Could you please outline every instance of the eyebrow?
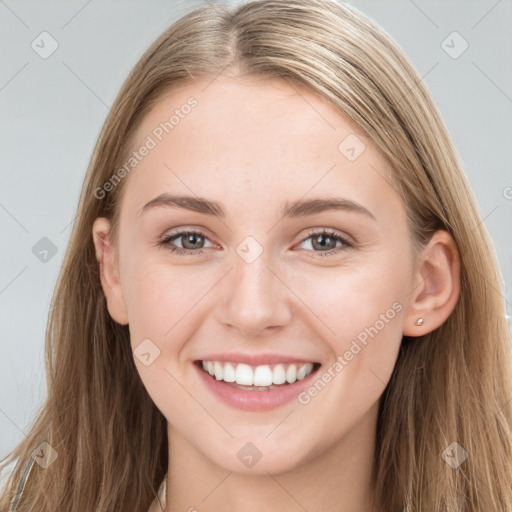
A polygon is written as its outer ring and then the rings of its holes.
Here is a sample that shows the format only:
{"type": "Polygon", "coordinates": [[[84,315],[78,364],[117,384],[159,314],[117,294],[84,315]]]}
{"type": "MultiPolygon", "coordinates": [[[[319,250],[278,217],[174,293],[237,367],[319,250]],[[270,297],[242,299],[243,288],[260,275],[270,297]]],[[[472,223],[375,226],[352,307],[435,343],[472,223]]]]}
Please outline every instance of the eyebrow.
{"type": "MultiPolygon", "coordinates": [[[[318,198],[307,200],[302,199],[284,203],[281,213],[281,217],[290,217],[294,218],[317,214],[325,211],[338,210],[353,212],[365,215],[376,221],[375,216],[367,209],[360,204],[349,199],[337,197],[328,197],[326,198],[318,198]]],[[[207,215],[216,216],[224,219],[226,216],[225,212],[220,203],[199,197],[185,196],[176,196],[165,193],[158,196],[147,203],[141,209],[141,214],[154,208],[163,207],[180,208],[207,215]]]]}

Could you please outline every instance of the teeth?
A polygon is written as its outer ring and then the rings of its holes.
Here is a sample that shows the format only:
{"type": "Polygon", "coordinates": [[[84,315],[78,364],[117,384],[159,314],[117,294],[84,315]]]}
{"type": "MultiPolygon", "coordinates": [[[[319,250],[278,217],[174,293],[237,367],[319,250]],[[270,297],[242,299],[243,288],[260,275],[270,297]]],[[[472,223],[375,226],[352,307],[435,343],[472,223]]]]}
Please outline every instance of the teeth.
{"type": "Polygon", "coordinates": [[[308,363],[300,365],[292,364],[261,365],[254,367],[241,363],[237,363],[213,361],[202,361],[202,369],[218,380],[222,380],[229,383],[235,383],[242,385],[260,387],[268,387],[274,385],[279,385],[287,383],[291,384],[306,377],[313,369],[313,363],[308,363]]]}
{"type": "Polygon", "coordinates": [[[223,378],[223,368],[221,364],[219,362],[215,361],[214,364],[214,374],[216,379],[218,380],[222,380],[223,378]]]}
{"type": "Polygon", "coordinates": [[[267,364],[262,366],[257,366],[254,372],[254,386],[270,386],[273,382],[273,372],[267,364]]]}
{"type": "Polygon", "coordinates": [[[254,383],[254,377],[252,369],[249,365],[243,364],[238,364],[236,368],[235,380],[237,384],[252,386],[254,383]]]}
{"type": "Polygon", "coordinates": [[[287,370],[286,373],[286,380],[288,383],[292,383],[296,381],[297,379],[297,369],[296,365],[290,365],[287,370]]]}
{"type": "Polygon", "coordinates": [[[278,364],[274,367],[272,381],[275,384],[283,384],[286,380],[286,375],[283,364],[278,364]]]}
{"type": "Polygon", "coordinates": [[[224,364],[223,375],[223,379],[224,381],[229,383],[237,381],[236,380],[236,373],[235,369],[233,365],[229,363],[224,364]]]}
{"type": "MultiPolygon", "coordinates": [[[[306,377],[307,365],[304,365],[300,367],[297,372],[297,380],[301,380],[305,378],[306,377]]],[[[312,368],[312,365],[311,366],[312,368]]]]}

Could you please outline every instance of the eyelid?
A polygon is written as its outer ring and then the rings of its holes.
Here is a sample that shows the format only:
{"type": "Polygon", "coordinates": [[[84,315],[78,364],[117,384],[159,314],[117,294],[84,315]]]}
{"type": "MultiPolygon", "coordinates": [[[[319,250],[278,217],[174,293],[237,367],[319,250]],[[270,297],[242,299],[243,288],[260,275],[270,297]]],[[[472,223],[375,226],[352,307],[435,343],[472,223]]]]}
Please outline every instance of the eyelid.
{"type": "Polygon", "coordinates": [[[298,245],[300,245],[315,235],[318,236],[322,235],[333,238],[336,242],[340,242],[340,246],[334,248],[316,251],[314,250],[304,250],[308,258],[318,259],[319,258],[334,258],[339,257],[347,251],[356,248],[356,244],[350,236],[342,235],[336,231],[329,228],[323,228],[321,229],[314,229],[306,236],[302,240],[298,245]]]}
{"type": "MultiPolygon", "coordinates": [[[[211,241],[212,237],[208,229],[202,226],[192,226],[188,226],[176,228],[158,238],[157,243],[177,235],[183,235],[189,232],[194,232],[192,233],[203,235],[211,241]]],[[[316,227],[318,228],[310,228],[301,238],[298,243],[300,244],[306,240],[311,236],[315,234],[328,233],[340,238],[351,244],[357,244],[354,238],[346,233],[330,228],[316,227]]]]}
{"type": "MultiPolygon", "coordinates": [[[[334,257],[347,250],[352,249],[357,245],[352,236],[343,233],[343,234],[332,228],[311,228],[301,239],[296,245],[300,245],[305,242],[314,235],[323,235],[334,238],[337,241],[341,242],[341,246],[335,248],[316,251],[314,250],[306,250],[306,253],[316,254],[316,256],[307,256],[310,257],[334,257]]],[[[194,227],[181,227],[173,230],[159,239],[157,246],[167,248],[170,252],[175,253],[179,256],[195,256],[203,254],[204,250],[212,247],[204,247],[196,249],[189,249],[172,246],[170,241],[174,238],[178,239],[184,237],[188,234],[198,235],[214,244],[216,244],[210,238],[208,230],[202,227],[198,228],[194,227]]]]}
{"type": "Polygon", "coordinates": [[[171,238],[174,236],[186,234],[187,232],[191,232],[202,235],[210,240],[215,237],[212,234],[208,229],[202,226],[196,225],[189,225],[191,226],[184,225],[186,226],[171,229],[164,232],[164,234],[157,239],[158,242],[165,239],[171,238]]]}
{"type": "Polygon", "coordinates": [[[332,228],[312,228],[302,239],[300,242],[301,243],[308,239],[310,237],[315,234],[320,234],[325,233],[329,235],[330,234],[343,240],[348,244],[352,245],[356,245],[356,241],[353,237],[346,233],[336,230],[332,228]]]}
{"type": "MultiPolygon", "coordinates": [[[[207,230],[192,228],[184,227],[186,228],[180,228],[174,231],[168,232],[158,239],[156,245],[160,246],[164,246],[171,243],[170,242],[172,238],[179,239],[184,237],[188,234],[198,235],[207,240],[213,245],[219,245],[212,241],[210,236],[204,231],[208,231],[207,230]]],[[[177,247],[176,249],[179,251],[188,251],[198,253],[204,249],[210,248],[211,247],[206,247],[194,250],[190,249],[186,249],[177,247]]]]}

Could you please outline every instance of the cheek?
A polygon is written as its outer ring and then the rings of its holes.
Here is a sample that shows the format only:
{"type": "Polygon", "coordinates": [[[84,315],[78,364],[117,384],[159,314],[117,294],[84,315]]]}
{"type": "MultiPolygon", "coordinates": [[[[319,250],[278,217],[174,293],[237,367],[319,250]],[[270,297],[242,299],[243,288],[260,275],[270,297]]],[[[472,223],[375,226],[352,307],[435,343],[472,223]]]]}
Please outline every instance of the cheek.
{"type": "MultiPolygon", "coordinates": [[[[379,399],[392,373],[401,339],[401,293],[406,287],[405,279],[407,262],[393,254],[379,253],[332,268],[305,265],[300,268],[280,267],[279,274],[288,287],[286,298],[293,309],[290,328],[296,323],[304,326],[305,332],[318,342],[325,366],[319,375],[293,405],[295,419],[276,431],[265,443],[267,453],[278,453],[284,468],[292,460],[298,463],[329,448],[355,425],[379,399]],[[301,446],[300,452],[294,451],[293,446],[301,446]],[[314,416],[315,422],[307,421],[314,416]]],[[[198,331],[203,321],[212,319],[221,287],[215,288],[228,268],[204,264],[193,266],[173,266],[160,257],[133,255],[122,271],[127,278],[123,288],[126,298],[133,349],[145,339],[150,339],[161,349],[161,355],[149,367],[136,361],[137,369],[151,398],[167,419],[222,465],[225,461],[227,443],[218,427],[191,396],[200,396],[200,390],[194,388],[179,360],[180,351],[198,331]],[[205,441],[205,430],[217,442],[215,446],[205,441]]],[[[253,435],[257,428],[268,433],[269,427],[233,420],[229,427],[236,441],[253,435]]]]}
{"type": "Polygon", "coordinates": [[[197,321],[197,308],[203,296],[211,289],[215,281],[211,273],[204,272],[204,278],[200,278],[199,273],[188,268],[170,265],[162,262],[162,257],[157,260],[147,255],[138,260],[135,256],[131,262],[126,262],[125,275],[129,276],[123,287],[127,306],[131,343],[137,370],[145,387],[155,404],[167,418],[174,420],[183,413],[187,417],[194,417],[198,412],[182,384],[184,380],[183,368],[180,364],[179,356],[183,347],[194,333],[194,321],[197,321]],[[149,354],[147,362],[142,355],[149,354]],[[207,273],[211,282],[206,281],[207,273]]]}
{"type": "Polygon", "coordinates": [[[193,315],[194,308],[211,286],[206,280],[207,272],[197,272],[189,268],[165,264],[159,254],[158,259],[150,256],[135,258],[126,262],[125,271],[127,278],[123,284],[123,288],[132,338],[132,344],[136,344],[138,339],[149,338],[158,340],[158,344],[172,337],[175,332],[179,332],[193,315]]]}
{"type": "Polygon", "coordinates": [[[318,269],[311,273],[303,272],[294,277],[290,274],[288,282],[294,283],[292,288],[302,300],[303,317],[308,317],[315,326],[315,331],[320,331],[336,353],[341,353],[348,349],[351,340],[358,337],[364,342],[366,329],[376,325],[378,333],[371,329],[373,336],[383,338],[389,336],[393,337],[400,329],[400,311],[405,308],[402,302],[407,284],[406,279],[408,262],[391,254],[387,256],[381,254],[376,262],[376,256],[368,257],[365,262],[354,261],[338,267],[318,269]]]}
{"type": "Polygon", "coordinates": [[[306,307],[315,314],[309,314],[317,332],[321,332],[330,354],[329,362],[299,402],[308,407],[319,408],[315,413],[321,415],[330,409],[320,405],[327,402],[337,408],[340,404],[355,415],[362,414],[380,397],[393,371],[402,338],[402,316],[405,306],[403,302],[407,285],[407,269],[410,262],[395,254],[380,254],[378,262],[369,257],[367,264],[334,269],[322,276],[318,274],[302,279],[297,294],[305,298],[306,307]]]}

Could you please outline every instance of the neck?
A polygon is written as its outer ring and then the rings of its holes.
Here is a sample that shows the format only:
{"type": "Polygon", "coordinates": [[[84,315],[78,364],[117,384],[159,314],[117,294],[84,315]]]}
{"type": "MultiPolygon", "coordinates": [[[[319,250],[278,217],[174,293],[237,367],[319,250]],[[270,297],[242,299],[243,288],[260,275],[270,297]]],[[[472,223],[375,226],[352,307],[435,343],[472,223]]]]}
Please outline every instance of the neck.
{"type": "MultiPolygon", "coordinates": [[[[345,436],[321,449],[315,454],[304,455],[301,463],[288,471],[274,474],[240,474],[218,466],[195,448],[175,429],[168,425],[169,450],[169,464],[167,476],[167,496],[166,512],[190,511],[233,512],[242,510],[246,512],[294,510],[306,510],[310,512],[373,512],[370,506],[371,476],[375,439],[378,404],[375,404],[345,436]]],[[[329,429],[325,428],[326,439],[329,435],[329,429]]]]}

